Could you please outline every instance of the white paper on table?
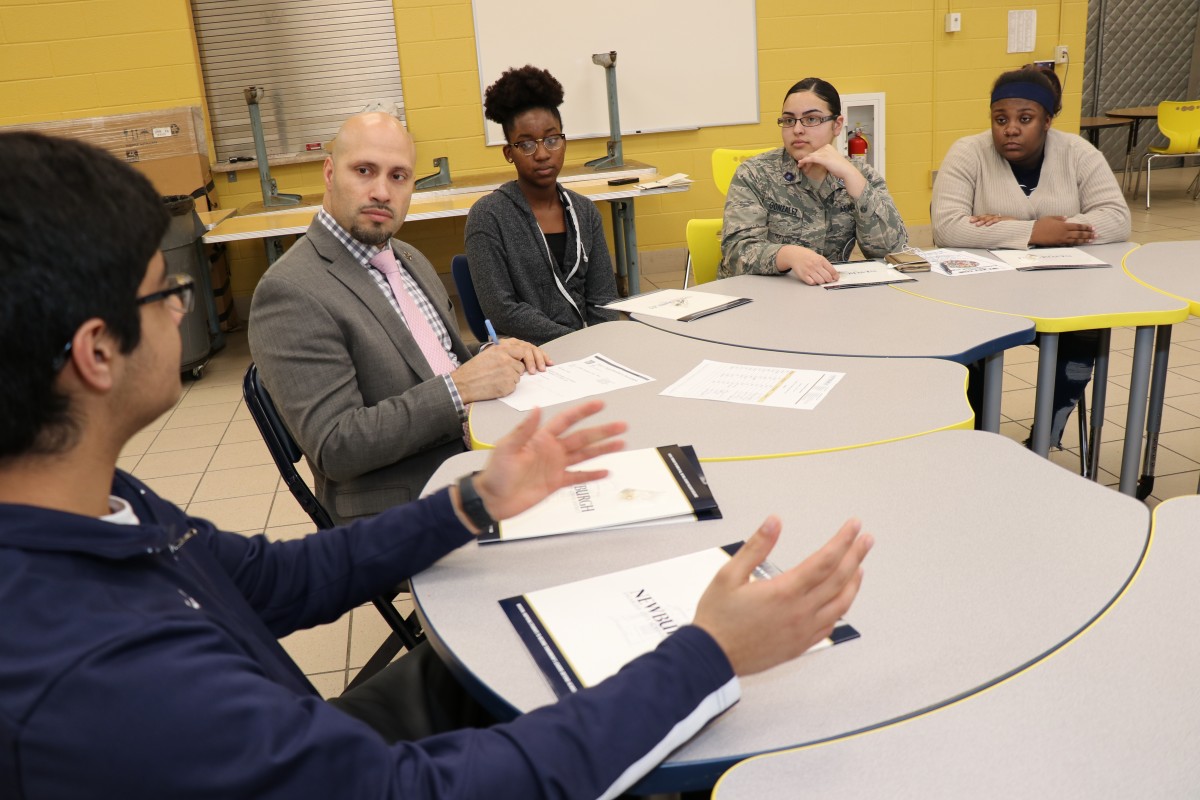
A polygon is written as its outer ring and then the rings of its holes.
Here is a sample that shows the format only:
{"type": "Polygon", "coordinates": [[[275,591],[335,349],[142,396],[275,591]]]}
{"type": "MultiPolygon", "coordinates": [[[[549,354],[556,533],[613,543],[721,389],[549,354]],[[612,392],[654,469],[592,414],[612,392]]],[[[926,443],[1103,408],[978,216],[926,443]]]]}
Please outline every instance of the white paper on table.
{"type": "Polygon", "coordinates": [[[839,274],[839,280],[821,285],[826,289],[838,289],[906,282],[912,282],[917,279],[899,272],[892,265],[875,261],[833,264],[839,274]]]}
{"type": "Polygon", "coordinates": [[[665,396],[709,400],[753,405],[810,410],[815,408],[846,373],[786,368],[732,364],[707,359],[659,394],[665,396]]]}
{"type": "Polygon", "coordinates": [[[652,377],[637,372],[597,352],[585,358],[550,366],[544,372],[523,374],[512,394],[498,399],[518,411],[528,411],[535,407],[545,407],[654,381],[652,377]]]}
{"type": "Polygon", "coordinates": [[[1077,248],[1065,247],[1061,248],[1039,248],[1031,250],[995,250],[991,251],[994,256],[1020,270],[1067,268],[1098,266],[1110,266],[1108,263],[1077,248]]]}
{"type": "Polygon", "coordinates": [[[1005,262],[959,250],[939,249],[919,251],[931,265],[931,271],[951,277],[955,277],[1001,271],[1011,271],[1015,269],[1012,265],[1005,262]]]}
{"type": "Polygon", "coordinates": [[[646,293],[608,304],[602,307],[631,314],[636,313],[672,320],[680,320],[686,317],[704,316],[704,312],[715,312],[747,303],[750,299],[719,294],[686,290],[665,289],[646,293]]]}

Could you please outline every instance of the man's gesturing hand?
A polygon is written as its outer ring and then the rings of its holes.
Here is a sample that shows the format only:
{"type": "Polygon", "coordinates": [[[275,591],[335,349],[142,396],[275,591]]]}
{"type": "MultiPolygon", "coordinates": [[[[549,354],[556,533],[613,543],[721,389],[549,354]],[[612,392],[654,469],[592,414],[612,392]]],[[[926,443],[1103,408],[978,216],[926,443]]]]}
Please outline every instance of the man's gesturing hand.
{"type": "Polygon", "coordinates": [[[799,565],[770,580],[749,581],[754,568],[767,559],[781,532],[781,522],[771,515],[715,577],[699,601],[694,623],[710,634],[723,649],[737,675],[753,674],[793,659],[830,634],[837,620],[846,613],[857,593],[862,579],[861,565],[874,541],[868,533],[860,536],[861,522],[849,519],[828,542],[799,565]]]}

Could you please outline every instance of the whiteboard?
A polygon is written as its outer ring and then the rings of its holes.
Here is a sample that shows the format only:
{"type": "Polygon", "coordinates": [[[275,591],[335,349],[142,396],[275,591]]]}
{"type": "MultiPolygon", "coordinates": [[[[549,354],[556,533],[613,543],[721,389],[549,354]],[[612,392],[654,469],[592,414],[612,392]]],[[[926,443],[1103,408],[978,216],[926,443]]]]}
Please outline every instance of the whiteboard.
{"type": "MultiPolygon", "coordinates": [[[[620,123],[623,134],[692,129],[709,126],[756,123],[760,122],[757,64],[756,14],[754,0],[502,0],[472,0],[480,80],[480,94],[507,69],[531,64],[548,70],[564,85],[563,126],[568,138],[609,137],[609,126],[605,70],[591,61],[592,54],[617,50],[616,67],[620,123]]],[[[486,140],[489,145],[506,143],[499,125],[486,121],[486,140]]]]}

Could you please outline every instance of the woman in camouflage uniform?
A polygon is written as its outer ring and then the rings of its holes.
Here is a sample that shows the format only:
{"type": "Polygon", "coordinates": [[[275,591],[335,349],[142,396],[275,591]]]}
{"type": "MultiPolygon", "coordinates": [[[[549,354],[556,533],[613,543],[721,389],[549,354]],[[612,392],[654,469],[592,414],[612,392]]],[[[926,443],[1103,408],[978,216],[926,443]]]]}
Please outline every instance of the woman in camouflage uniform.
{"type": "Polygon", "coordinates": [[[832,144],[844,125],[839,94],[827,81],[808,77],[788,89],[779,119],[784,147],[748,159],[739,166],[731,182],[724,211],[721,276],[788,273],[812,286],[837,280],[838,274],[833,264],[847,259],[856,241],[867,258],[880,258],[907,246],[907,231],[883,180],[868,164],[858,167],[845,158],[832,144]]]}

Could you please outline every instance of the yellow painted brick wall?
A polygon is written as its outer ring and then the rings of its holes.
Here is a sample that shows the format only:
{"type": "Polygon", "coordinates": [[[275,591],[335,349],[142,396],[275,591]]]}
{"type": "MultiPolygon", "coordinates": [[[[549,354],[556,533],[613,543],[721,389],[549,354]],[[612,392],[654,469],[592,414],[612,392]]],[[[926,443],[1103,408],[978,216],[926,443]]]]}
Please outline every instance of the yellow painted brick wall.
{"type": "Polygon", "coordinates": [[[35,2],[31,0],[0,0],[0,125],[104,115],[202,103],[202,86],[187,0],[89,0],[77,2],[35,2]]]}
{"type": "MultiPolygon", "coordinates": [[[[761,121],[757,124],[627,137],[626,157],[655,164],[663,173],[688,172],[696,181],[689,192],[638,200],[638,236],[641,249],[681,248],[687,218],[721,215],[722,199],[711,180],[710,151],[718,146],[772,146],[780,142],[775,120],[785,89],[801,77],[816,75],[830,80],[842,93],[887,92],[887,180],[905,220],[914,225],[927,224],[932,173],[955,138],[986,129],[989,87],[999,73],[1035,59],[1051,59],[1055,45],[1067,44],[1073,61],[1067,72],[1061,130],[1077,131],[1081,96],[1086,1],[1016,5],[998,0],[851,0],[843,11],[830,4],[799,4],[782,0],[757,0],[761,121]],[[1031,54],[1006,54],[1007,11],[1032,8],[1038,12],[1036,51],[1031,54]],[[944,15],[951,9],[962,14],[962,32],[944,34],[944,15]]],[[[201,102],[202,84],[186,0],[89,0],[85,2],[0,1],[0,124],[96,115],[201,102]]],[[[485,147],[470,0],[393,0],[409,125],[417,143],[420,172],[432,172],[432,158],[449,155],[454,173],[463,175],[506,168],[498,148],[485,147]]],[[[463,219],[422,222],[401,233],[425,252],[445,271],[452,255],[462,249],[463,219]]],[[[249,294],[265,266],[260,244],[240,243],[231,248],[235,293],[249,294]]],[[[282,191],[312,193],[323,190],[319,163],[272,168],[282,191]]],[[[243,170],[235,184],[218,177],[218,193],[223,207],[235,207],[260,198],[256,170],[243,170]]],[[[570,143],[569,161],[579,162],[603,155],[603,140],[578,140],[570,143]]]]}

